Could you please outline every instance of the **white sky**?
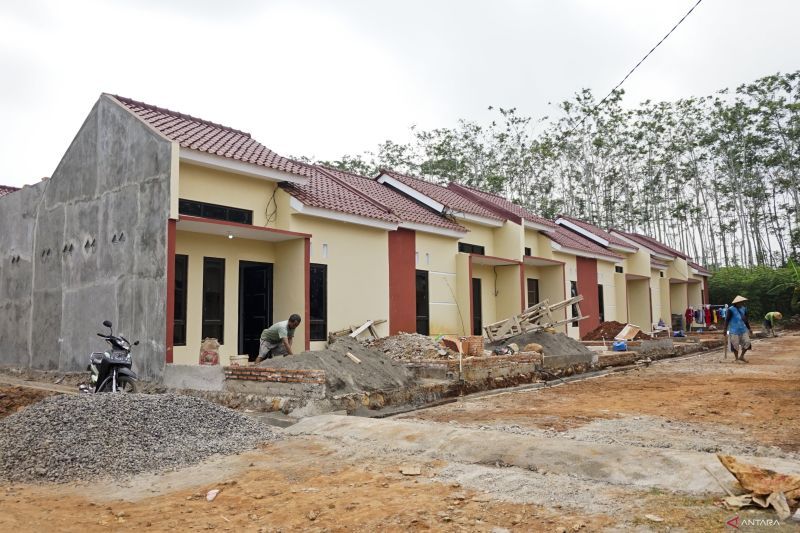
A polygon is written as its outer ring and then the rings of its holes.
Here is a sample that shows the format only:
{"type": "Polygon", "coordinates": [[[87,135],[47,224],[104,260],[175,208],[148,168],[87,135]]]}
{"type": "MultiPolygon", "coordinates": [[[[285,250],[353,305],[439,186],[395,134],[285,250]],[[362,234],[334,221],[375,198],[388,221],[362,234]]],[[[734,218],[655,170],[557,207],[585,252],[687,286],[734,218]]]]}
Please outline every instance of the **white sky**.
{"type": "MultiPolygon", "coordinates": [[[[588,0],[400,1],[114,0],[1,0],[0,15],[0,184],[20,186],[50,175],[101,92],[115,93],[245,130],[277,153],[331,159],[372,149],[385,139],[407,141],[411,124],[424,128],[454,126],[458,118],[487,120],[487,106],[517,107],[521,113],[538,116],[555,112],[548,102],[558,102],[587,86],[602,98],[693,4],[695,0],[588,0]]],[[[787,0],[706,0],[625,84],[627,103],[708,94],[773,72],[798,70],[800,3],[787,0]]]]}

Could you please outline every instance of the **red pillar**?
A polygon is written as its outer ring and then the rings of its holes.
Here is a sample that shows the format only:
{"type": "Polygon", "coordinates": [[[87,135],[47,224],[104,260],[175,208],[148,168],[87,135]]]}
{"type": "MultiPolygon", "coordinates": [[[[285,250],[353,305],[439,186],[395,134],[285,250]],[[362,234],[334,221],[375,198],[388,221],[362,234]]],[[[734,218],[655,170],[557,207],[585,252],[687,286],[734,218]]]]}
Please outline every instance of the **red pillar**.
{"type": "Polygon", "coordinates": [[[310,351],[310,238],[304,238],[304,258],[305,280],[304,286],[305,290],[304,301],[305,299],[305,332],[306,330],[305,339],[305,350],[310,351]]]}
{"type": "Polygon", "coordinates": [[[388,235],[389,283],[389,335],[395,335],[401,331],[408,332],[416,332],[416,264],[415,231],[400,228],[395,231],[390,231],[388,235]]]}
{"type": "Polygon", "coordinates": [[[587,258],[578,256],[576,258],[578,294],[583,296],[583,300],[580,304],[582,314],[590,317],[579,322],[579,335],[582,337],[599,326],[599,306],[598,287],[597,260],[592,258],[587,258]]]}

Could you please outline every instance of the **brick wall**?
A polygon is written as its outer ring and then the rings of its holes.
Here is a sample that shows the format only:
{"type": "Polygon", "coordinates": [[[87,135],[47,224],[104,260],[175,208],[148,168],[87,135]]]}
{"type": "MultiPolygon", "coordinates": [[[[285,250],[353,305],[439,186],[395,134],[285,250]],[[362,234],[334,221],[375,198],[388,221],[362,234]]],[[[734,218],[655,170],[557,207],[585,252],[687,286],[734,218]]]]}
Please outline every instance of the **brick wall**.
{"type": "Polygon", "coordinates": [[[238,380],[264,382],[287,383],[325,384],[326,374],[324,370],[306,369],[291,369],[260,367],[229,366],[224,368],[224,371],[226,380],[238,380]]]}

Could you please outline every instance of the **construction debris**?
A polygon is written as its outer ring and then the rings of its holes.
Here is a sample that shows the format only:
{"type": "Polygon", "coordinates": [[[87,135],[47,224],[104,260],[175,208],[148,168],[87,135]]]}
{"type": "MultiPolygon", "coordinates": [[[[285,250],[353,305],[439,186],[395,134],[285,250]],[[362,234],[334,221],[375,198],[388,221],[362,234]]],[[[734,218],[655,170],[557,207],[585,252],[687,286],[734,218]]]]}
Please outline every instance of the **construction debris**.
{"type": "Polygon", "coordinates": [[[582,316],[579,304],[583,299],[582,294],[551,305],[547,299],[526,309],[520,314],[484,327],[486,335],[490,342],[496,342],[531,331],[539,331],[554,327],[571,322],[576,322],[589,317],[582,316]],[[555,315],[560,311],[574,305],[578,316],[564,319],[557,319],[555,315]]]}
{"type": "Polygon", "coordinates": [[[380,350],[387,356],[395,360],[403,360],[410,361],[428,359],[458,359],[458,351],[437,342],[427,336],[415,333],[402,333],[369,341],[367,346],[380,350]]]}
{"type": "MultiPolygon", "coordinates": [[[[625,328],[632,325],[623,324],[615,321],[603,322],[595,329],[583,336],[582,340],[594,341],[603,340],[610,341],[619,337],[625,328]]],[[[651,336],[639,330],[631,336],[627,335],[620,338],[626,340],[652,340],[651,336]]],[[[629,328],[628,332],[632,331],[633,328],[629,328]]]]}
{"type": "Polygon", "coordinates": [[[730,508],[735,509],[756,504],[763,508],[773,507],[781,520],[787,520],[800,506],[800,476],[783,474],[739,461],[734,456],[718,454],[718,458],[725,468],[738,480],[741,487],[750,493],[738,496],[729,496],[723,499],[723,503],[730,508]]]}
{"type": "Polygon", "coordinates": [[[358,364],[361,364],[361,360],[348,351],[346,354],[348,358],[349,358],[354,362],[358,364]]]}
{"type": "Polygon", "coordinates": [[[368,331],[372,339],[376,339],[380,337],[375,329],[375,326],[385,323],[386,319],[374,319],[372,320],[368,320],[359,326],[351,326],[345,329],[328,333],[328,344],[332,344],[336,339],[345,336],[349,336],[353,338],[356,338],[366,331],[368,331]]]}

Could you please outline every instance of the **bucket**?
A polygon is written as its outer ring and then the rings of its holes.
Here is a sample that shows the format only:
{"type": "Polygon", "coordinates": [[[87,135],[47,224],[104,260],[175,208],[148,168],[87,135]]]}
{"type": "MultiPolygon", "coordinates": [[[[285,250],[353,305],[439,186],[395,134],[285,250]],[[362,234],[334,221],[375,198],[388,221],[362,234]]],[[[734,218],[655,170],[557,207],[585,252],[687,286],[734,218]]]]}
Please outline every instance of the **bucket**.
{"type": "Polygon", "coordinates": [[[229,357],[230,362],[230,366],[249,366],[249,355],[234,355],[229,357]]]}

